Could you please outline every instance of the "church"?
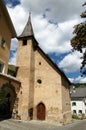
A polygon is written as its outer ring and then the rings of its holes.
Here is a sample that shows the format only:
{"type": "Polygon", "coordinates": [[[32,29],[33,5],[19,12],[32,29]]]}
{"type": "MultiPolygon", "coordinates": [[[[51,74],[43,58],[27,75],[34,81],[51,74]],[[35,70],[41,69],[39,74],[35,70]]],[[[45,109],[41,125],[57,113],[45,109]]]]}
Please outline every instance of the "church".
{"type": "Polygon", "coordinates": [[[3,1],[4,0],[1,0],[0,7],[0,38],[0,116],[3,117],[9,116],[11,118],[22,120],[40,120],[49,122],[54,123],[66,123],[70,121],[71,119],[70,92],[69,94],[71,83],[65,75],[58,67],[50,58],[39,46],[39,44],[35,38],[34,32],[31,21],[31,17],[30,15],[28,19],[24,29],[20,36],[17,36],[15,30],[8,12],[3,1]],[[17,38],[18,40],[17,62],[16,67],[16,73],[15,77],[12,76],[7,74],[10,49],[11,38],[17,38]]]}

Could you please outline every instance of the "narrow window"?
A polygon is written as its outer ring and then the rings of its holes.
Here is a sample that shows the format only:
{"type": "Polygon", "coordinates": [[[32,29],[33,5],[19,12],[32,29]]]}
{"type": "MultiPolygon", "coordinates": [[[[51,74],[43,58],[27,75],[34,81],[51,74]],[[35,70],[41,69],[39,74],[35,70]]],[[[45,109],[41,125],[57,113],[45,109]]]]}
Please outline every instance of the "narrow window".
{"type": "Polygon", "coordinates": [[[25,38],[23,41],[23,46],[27,45],[27,40],[25,38]]]}
{"type": "Polygon", "coordinates": [[[0,41],[0,45],[3,47],[5,47],[6,43],[5,39],[3,37],[0,41]]]}
{"type": "Polygon", "coordinates": [[[3,73],[4,69],[4,65],[1,61],[0,63],[0,73],[3,73]]]}
{"type": "Polygon", "coordinates": [[[41,62],[39,62],[39,65],[41,65],[41,62]]]}
{"type": "Polygon", "coordinates": [[[76,114],[76,110],[73,110],[73,114],[76,114]]]}
{"type": "Polygon", "coordinates": [[[29,111],[29,115],[31,121],[33,118],[33,108],[30,108],[29,111]]]}

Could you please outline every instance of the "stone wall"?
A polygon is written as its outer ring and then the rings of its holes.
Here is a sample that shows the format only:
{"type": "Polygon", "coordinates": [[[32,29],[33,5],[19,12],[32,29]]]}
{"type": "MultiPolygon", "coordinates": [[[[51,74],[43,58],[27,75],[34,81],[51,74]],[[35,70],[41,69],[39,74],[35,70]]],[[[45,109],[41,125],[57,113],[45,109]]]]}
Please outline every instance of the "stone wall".
{"type": "Polygon", "coordinates": [[[31,39],[27,39],[27,45],[23,46],[23,40],[21,40],[23,39],[19,40],[19,44],[17,58],[17,66],[19,67],[17,75],[17,77],[21,82],[21,87],[22,95],[21,93],[19,100],[20,98],[19,112],[21,116],[21,119],[26,120],[30,119],[29,118],[29,108],[30,110],[33,106],[34,90],[34,63],[35,65],[34,60],[34,53],[32,45],[32,41],[31,39]]]}
{"type": "Polygon", "coordinates": [[[63,122],[65,122],[65,123],[70,121],[71,119],[71,107],[70,102],[71,104],[70,93],[70,85],[66,79],[62,76],[61,78],[62,90],[62,110],[63,118],[63,122]]]}
{"type": "Polygon", "coordinates": [[[21,37],[19,40],[18,54],[17,57],[17,66],[19,67],[18,70],[17,77],[21,82],[21,88],[19,96],[19,106],[18,110],[22,120],[26,120],[35,119],[37,120],[37,107],[39,104],[43,104],[45,107],[45,120],[49,122],[59,122],[63,123],[66,122],[66,119],[70,120],[69,115],[70,117],[70,107],[69,88],[69,84],[66,78],[62,74],[59,69],[56,68],[49,58],[47,58],[47,57],[41,49],[35,49],[34,46],[33,40],[29,38],[27,38],[27,45],[23,45],[23,40],[21,37]],[[66,95],[65,99],[64,96],[64,95],[66,95]]]}
{"type": "MultiPolygon", "coordinates": [[[[46,108],[46,120],[51,121],[53,121],[54,122],[59,120],[59,117],[62,112],[62,101],[61,84],[61,77],[58,70],[58,73],[53,69],[50,62],[46,60],[46,57],[39,52],[37,50],[35,53],[35,81],[34,85],[35,83],[34,90],[34,107],[36,108],[37,105],[41,102],[43,102],[45,104],[46,108]],[[38,82],[39,78],[41,81],[41,83],[38,82]]],[[[35,119],[37,115],[35,113],[35,119]]]]}
{"type": "Polygon", "coordinates": [[[7,73],[8,67],[8,63],[10,51],[11,35],[10,30],[6,22],[6,20],[5,16],[4,16],[2,11],[0,7],[0,40],[2,40],[2,37],[6,42],[6,44],[3,48],[0,44],[0,61],[4,63],[5,64],[5,68],[4,73],[7,73]]]}

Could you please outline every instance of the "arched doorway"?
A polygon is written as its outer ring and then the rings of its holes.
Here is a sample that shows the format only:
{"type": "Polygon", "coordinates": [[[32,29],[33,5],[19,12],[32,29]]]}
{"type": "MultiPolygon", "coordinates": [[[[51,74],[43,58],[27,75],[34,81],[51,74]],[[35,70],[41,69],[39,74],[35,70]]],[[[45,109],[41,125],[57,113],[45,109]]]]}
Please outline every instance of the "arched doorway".
{"type": "Polygon", "coordinates": [[[10,118],[12,115],[12,113],[15,101],[16,97],[15,93],[11,85],[11,88],[9,85],[9,87],[5,85],[5,87],[4,85],[1,89],[0,87],[0,119],[10,118]]]}
{"type": "Polygon", "coordinates": [[[3,89],[0,89],[0,118],[6,118],[10,117],[10,93],[3,89]]]}
{"type": "Polygon", "coordinates": [[[40,120],[45,120],[46,109],[44,104],[43,103],[39,103],[37,106],[37,119],[40,120]]]}

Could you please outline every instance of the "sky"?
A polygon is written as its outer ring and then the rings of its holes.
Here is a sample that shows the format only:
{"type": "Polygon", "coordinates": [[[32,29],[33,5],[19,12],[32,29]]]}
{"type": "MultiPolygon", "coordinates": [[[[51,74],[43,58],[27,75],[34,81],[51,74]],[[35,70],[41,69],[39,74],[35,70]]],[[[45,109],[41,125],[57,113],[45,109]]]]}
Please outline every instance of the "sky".
{"type": "MultiPolygon", "coordinates": [[[[86,1],[84,0],[70,0],[72,1],[66,0],[33,0],[4,0],[6,4],[7,8],[11,18],[16,31],[18,36],[21,34],[27,22],[29,16],[29,12],[31,12],[31,19],[34,32],[36,40],[38,41],[39,45],[43,50],[46,54],[48,54],[55,64],[57,64],[59,68],[63,71],[70,81],[74,83],[85,83],[86,81],[86,77],[81,77],[80,68],[82,60],[82,58],[81,60],[82,54],[76,51],[72,51],[72,49],[70,41],[73,36],[74,25],[75,25],[82,22],[80,15],[85,9],[85,7],[82,7],[82,4],[86,1]]],[[[11,51],[10,55],[9,64],[16,64],[16,57],[17,53],[18,43],[17,39],[12,39],[11,44],[11,51]]]]}

